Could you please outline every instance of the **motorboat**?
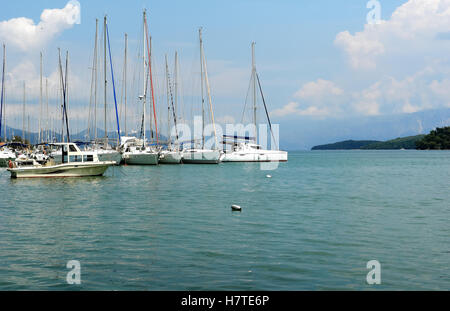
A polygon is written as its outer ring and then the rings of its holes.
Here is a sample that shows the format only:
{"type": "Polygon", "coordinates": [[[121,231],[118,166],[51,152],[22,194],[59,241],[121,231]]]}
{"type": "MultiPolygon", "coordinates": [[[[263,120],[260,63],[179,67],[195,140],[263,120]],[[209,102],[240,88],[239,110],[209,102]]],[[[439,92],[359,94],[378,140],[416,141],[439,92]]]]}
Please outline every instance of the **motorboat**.
{"type": "Polygon", "coordinates": [[[83,154],[79,148],[75,143],[55,143],[49,145],[53,147],[61,148],[62,154],[62,160],[61,164],[56,164],[52,158],[44,164],[39,164],[35,159],[25,158],[14,161],[14,163],[10,162],[10,166],[7,170],[11,173],[11,178],[28,178],[61,177],[77,177],[102,176],[109,167],[117,163],[114,161],[99,161],[96,154],[90,155],[83,154]]]}

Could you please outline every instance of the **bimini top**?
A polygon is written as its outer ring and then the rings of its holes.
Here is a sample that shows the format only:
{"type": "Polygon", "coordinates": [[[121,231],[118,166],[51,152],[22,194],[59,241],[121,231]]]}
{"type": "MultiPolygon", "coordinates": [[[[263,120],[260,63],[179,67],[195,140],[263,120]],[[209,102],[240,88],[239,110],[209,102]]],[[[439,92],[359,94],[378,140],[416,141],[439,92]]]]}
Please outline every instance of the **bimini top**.
{"type": "Polygon", "coordinates": [[[18,147],[28,147],[28,145],[18,142],[11,142],[7,143],[0,143],[0,148],[9,146],[18,147]]]}

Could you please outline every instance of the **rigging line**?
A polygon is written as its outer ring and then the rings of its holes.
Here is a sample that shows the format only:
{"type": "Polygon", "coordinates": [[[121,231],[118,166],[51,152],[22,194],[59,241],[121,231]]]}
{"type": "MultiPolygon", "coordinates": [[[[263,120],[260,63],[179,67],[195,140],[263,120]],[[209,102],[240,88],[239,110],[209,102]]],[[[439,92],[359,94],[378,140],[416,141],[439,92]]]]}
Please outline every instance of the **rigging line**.
{"type": "Polygon", "coordinates": [[[147,46],[148,60],[148,64],[150,77],[150,81],[152,96],[153,111],[155,124],[156,140],[157,144],[159,143],[157,122],[155,102],[154,95],[154,91],[152,73],[151,56],[150,45],[149,47],[148,28],[147,21],[145,18],[144,24],[145,22],[146,36],[147,46]]]}
{"type": "Polygon", "coordinates": [[[275,139],[269,115],[265,101],[264,95],[263,94],[261,85],[258,73],[256,71],[256,76],[260,92],[264,106],[267,119],[269,123],[270,130],[276,146],[278,150],[278,145],[275,139]]]}
{"type": "Polygon", "coordinates": [[[115,87],[114,74],[113,69],[111,51],[110,46],[109,31],[108,26],[106,23],[106,27],[108,46],[109,54],[111,71],[113,87],[113,91],[115,106],[116,114],[117,128],[119,141],[120,143],[121,138],[120,129],[118,112],[117,105],[116,92],[115,87]]]}
{"type": "MultiPolygon", "coordinates": [[[[171,101],[172,110],[174,122],[176,134],[176,140],[177,142],[179,138],[178,135],[177,126],[177,122],[175,110],[174,105],[174,100],[172,90],[172,86],[170,77],[170,73],[168,72],[167,71],[168,79],[168,84],[171,101]]],[[[169,127],[171,126],[169,125],[168,125],[169,127]]],[[[170,132],[169,135],[170,137],[170,132]]]]}
{"type": "Polygon", "coordinates": [[[250,79],[248,88],[245,100],[244,107],[241,119],[241,123],[243,123],[244,118],[245,114],[245,111],[247,104],[248,97],[250,93],[251,85],[252,87],[253,74],[252,74],[250,79]]]}
{"type": "MultiPolygon", "coordinates": [[[[60,74],[62,87],[63,103],[63,123],[64,121],[64,116],[66,121],[67,138],[68,142],[70,142],[70,138],[69,131],[67,116],[66,103],[66,85],[64,81],[64,77],[61,60],[61,56],[59,53],[59,58],[60,74]]],[[[63,140],[63,134],[62,132],[61,140],[63,140]]],[[[66,68],[66,76],[67,74],[67,66],[66,68]]],[[[67,75],[66,78],[67,80],[67,75]]]]}

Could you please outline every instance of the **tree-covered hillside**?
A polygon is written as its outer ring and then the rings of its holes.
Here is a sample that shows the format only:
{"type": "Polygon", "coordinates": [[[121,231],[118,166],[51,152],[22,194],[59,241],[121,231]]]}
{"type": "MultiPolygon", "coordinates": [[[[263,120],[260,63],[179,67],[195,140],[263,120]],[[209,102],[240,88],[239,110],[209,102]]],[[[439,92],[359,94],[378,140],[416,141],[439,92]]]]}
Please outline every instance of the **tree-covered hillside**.
{"type": "Polygon", "coordinates": [[[444,127],[442,128],[437,128],[433,130],[427,135],[422,139],[416,143],[417,149],[424,150],[450,150],[450,127],[444,127]]]}
{"type": "Polygon", "coordinates": [[[425,135],[416,135],[418,136],[413,136],[398,138],[391,140],[390,140],[383,142],[379,142],[367,145],[362,147],[361,149],[370,150],[387,150],[410,149],[416,149],[416,142],[419,141],[425,137],[425,135]]]}
{"type": "Polygon", "coordinates": [[[357,141],[353,140],[346,140],[348,141],[344,141],[330,144],[316,146],[311,149],[314,150],[348,150],[361,149],[362,147],[370,144],[379,142],[380,141],[368,140],[357,141]]]}

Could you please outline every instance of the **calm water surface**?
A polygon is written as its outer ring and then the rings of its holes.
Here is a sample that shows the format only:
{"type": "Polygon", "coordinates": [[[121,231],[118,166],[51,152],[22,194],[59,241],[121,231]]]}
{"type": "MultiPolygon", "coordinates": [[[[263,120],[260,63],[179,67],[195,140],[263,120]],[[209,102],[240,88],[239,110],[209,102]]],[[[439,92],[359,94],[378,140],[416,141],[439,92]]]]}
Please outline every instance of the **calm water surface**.
{"type": "Polygon", "coordinates": [[[270,172],[260,170],[259,164],[244,163],[197,166],[193,165],[146,167],[118,167],[108,170],[105,176],[100,178],[11,180],[4,169],[0,169],[0,290],[348,290],[387,290],[450,290],[450,152],[386,151],[318,151],[289,153],[289,162],[270,172]],[[67,285],[68,260],[80,260],[82,285],[67,285]],[[378,260],[381,264],[381,285],[367,285],[368,260],[378,260]],[[242,205],[241,213],[231,211],[231,204],[242,205]]]}

